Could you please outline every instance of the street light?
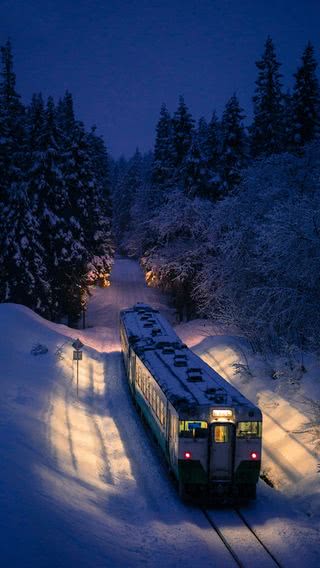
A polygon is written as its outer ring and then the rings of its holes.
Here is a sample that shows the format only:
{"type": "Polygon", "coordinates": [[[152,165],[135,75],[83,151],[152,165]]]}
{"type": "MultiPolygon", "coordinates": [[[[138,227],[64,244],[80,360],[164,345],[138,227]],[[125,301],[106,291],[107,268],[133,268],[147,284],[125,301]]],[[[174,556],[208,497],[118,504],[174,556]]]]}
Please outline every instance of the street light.
{"type": "Polygon", "coordinates": [[[77,364],[77,377],[76,381],[77,387],[77,398],[78,396],[79,374],[79,361],[82,360],[82,353],[81,348],[85,345],[81,342],[79,338],[78,338],[72,343],[73,349],[74,347],[73,356],[73,360],[76,360],[77,364]]]}

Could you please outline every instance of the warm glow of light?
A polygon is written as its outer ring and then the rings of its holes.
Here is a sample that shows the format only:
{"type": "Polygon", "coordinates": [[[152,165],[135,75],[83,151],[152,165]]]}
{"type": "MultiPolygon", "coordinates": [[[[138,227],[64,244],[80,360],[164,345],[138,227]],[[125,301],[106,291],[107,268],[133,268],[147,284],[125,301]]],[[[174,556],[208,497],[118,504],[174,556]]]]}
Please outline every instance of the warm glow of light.
{"type": "Polygon", "coordinates": [[[232,417],[233,413],[232,414],[232,410],[228,409],[213,409],[212,411],[212,415],[215,417],[232,417]]]}
{"type": "Polygon", "coordinates": [[[145,273],[145,277],[147,285],[150,286],[156,286],[158,282],[158,279],[156,275],[150,270],[145,273]]]}
{"type": "Polygon", "coordinates": [[[105,359],[96,354],[97,358],[91,357],[87,350],[83,349],[83,360],[79,362],[79,394],[77,399],[76,390],[76,361],[72,362],[71,356],[72,350],[66,346],[63,360],[60,361],[66,381],[71,381],[50,400],[48,419],[48,434],[49,442],[56,464],[57,470],[65,475],[71,482],[62,485],[57,483],[53,476],[48,476],[45,469],[41,474],[44,483],[49,483],[59,499],[68,500],[69,496],[69,490],[75,491],[76,486],[80,492],[84,486],[89,491],[101,491],[114,494],[117,490],[117,486],[125,482],[134,490],[136,484],[121,436],[115,422],[108,414],[106,396],[106,388],[107,380],[105,376],[105,359]]]}
{"type": "Polygon", "coordinates": [[[252,460],[253,459],[254,460],[258,459],[258,454],[255,452],[251,452],[250,456],[252,460]]]}
{"type": "Polygon", "coordinates": [[[192,455],[190,451],[186,451],[185,453],[184,451],[184,458],[187,459],[191,459],[192,455]]]}

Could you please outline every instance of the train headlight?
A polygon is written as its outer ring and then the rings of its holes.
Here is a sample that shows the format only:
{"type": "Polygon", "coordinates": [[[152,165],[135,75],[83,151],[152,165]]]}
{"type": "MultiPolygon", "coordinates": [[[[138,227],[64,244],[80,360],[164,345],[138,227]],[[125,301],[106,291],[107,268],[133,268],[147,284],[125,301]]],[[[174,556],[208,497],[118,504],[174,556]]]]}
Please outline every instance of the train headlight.
{"type": "Polygon", "coordinates": [[[251,452],[250,456],[252,460],[256,460],[258,459],[258,455],[257,452],[251,452]]]}
{"type": "Polygon", "coordinates": [[[190,451],[185,451],[184,454],[184,459],[191,459],[192,455],[190,451]]]}

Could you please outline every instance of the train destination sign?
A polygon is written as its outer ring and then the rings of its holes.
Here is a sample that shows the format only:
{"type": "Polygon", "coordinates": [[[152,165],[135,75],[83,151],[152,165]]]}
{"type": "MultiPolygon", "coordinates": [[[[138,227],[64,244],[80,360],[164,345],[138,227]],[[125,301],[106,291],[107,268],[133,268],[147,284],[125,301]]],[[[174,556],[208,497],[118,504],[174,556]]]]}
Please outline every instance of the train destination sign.
{"type": "Polygon", "coordinates": [[[232,410],[228,409],[213,409],[212,412],[213,417],[217,418],[218,417],[232,417],[233,415],[233,414],[232,410]]]}

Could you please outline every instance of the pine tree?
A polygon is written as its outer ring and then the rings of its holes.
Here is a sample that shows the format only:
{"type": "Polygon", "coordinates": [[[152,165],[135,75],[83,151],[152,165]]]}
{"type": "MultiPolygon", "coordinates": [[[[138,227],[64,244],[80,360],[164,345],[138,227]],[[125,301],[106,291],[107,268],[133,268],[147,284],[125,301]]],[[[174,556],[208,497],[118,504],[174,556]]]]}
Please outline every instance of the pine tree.
{"type": "Polygon", "coordinates": [[[292,114],[293,110],[292,105],[292,96],[289,88],[285,94],[284,93],[283,100],[283,151],[292,151],[292,131],[293,127],[292,122],[292,114]]]}
{"type": "Polygon", "coordinates": [[[155,187],[160,188],[168,187],[172,182],[174,169],[173,154],[173,122],[165,104],[163,104],[161,108],[159,120],[156,127],[156,137],[154,149],[154,154],[152,170],[152,183],[155,187]]]}
{"type": "Polygon", "coordinates": [[[221,174],[222,189],[223,194],[228,193],[234,189],[241,179],[241,171],[246,163],[246,136],[243,124],[244,115],[239,103],[237,96],[234,94],[227,103],[223,114],[221,126],[222,132],[221,174]]]}
{"type": "Polygon", "coordinates": [[[204,156],[207,156],[208,152],[208,132],[209,128],[206,119],[203,117],[201,117],[198,122],[198,124],[196,132],[197,139],[199,146],[200,149],[204,156]]]}
{"type": "Polygon", "coordinates": [[[192,197],[196,196],[201,197],[210,197],[210,190],[208,166],[208,162],[206,154],[202,144],[203,140],[199,141],[197,133],[195,133],[188,153],[183,163],[183,166],[184,188],[188,196],[192,197]]]}
{"type": "Polygon", "coordinates": [[[207,150],[208,166],[208,173],[210,188],[210,198],[214,200],[218,199],[220,195],[221,178],[220,174],[221,148],[221,126],[219,122],[215,110],[208,125],[207,150]]]}
{"type": "Polygon", "coordinates": [[[142,176],[142,160],[140,151],[137,149],[133,157],[129,162],[127,170],[121,182],[118,187],[118,193],[115,205],[114,206],[117,210],[117,217],[115,230],[118,242],[120,246],[126,233],[132,229],[133,220],[131,210],[137,195],[143,183],[142,176]]]}
{"type": "Polygon", "coordinates": [[[256,83],[255,94],[253,98],[254,108],[254,116],[253,123],[251,127],[251,152],[254,157],[262,155],[270,155],[281,151],[283,143],[283,99],[280,80],[281,76],[279,71],[280,65],[276,58],[274,45],[272,40],[269,36],[265,45],[265,50],[261,60],[255,63],[259,71],[256,83]]]}
{"type": "Polygon", "coordinates": [[[291,142],[293,147],[300,147],[306,143],[311,141],[319,134],[320,128],[320,96],[319,85],[316,73],[317,63],[314,56],[314,48],[309,41],[302,56],[302,63],[295,74],[295,82],[292,99],[292,109],[291,122],[292,126],[291,137],[291,142]]]}
{"type": "Polygon", "coordinates": [[[39,122],[38,127],[33,129],[33,144],[28,175],[28,191],[32,204],[32,209],[39,222],[41,244],[45,252],[45,259],[51,287],[52,298],[51,317],[56,320],[67,313],[66,308],[68,301],[68,289],[73,284],[72,275],[72,265],[73,257],[72,250],[74,243],[68,221],[67,211],[69,206],[69,198],[62,170],[61,134],[58,128],[56,118],[56,110],[53,101],[50,97],[44,111],[43,122],[40,118],[40,102],[38,101],[39,122]]]}
{"type": "Polygon", "coordinates": [[[39,224],[31,209],[30,202],[25,186],[21,185],[18,191],[11,192],[6,210],[6,216],[3,222],[3,233],[5,237],[2,242],[2,254],[3,262],[1,282],[1,297],[3,301],[23,304],[45,316],[50,315],[51,297],[51,289],[46,266],[44,261],[45,253],[41,244],[39,224]]]}
{"type": "Polygon", "coordinates": [[[41,248],[36,245],[37,224],[29,208],[29,201],[26,189],[25,171],[26,167],[26,149],[27,145],[26,136],[25,111],[15,87],[16,79],[13,67],[13,60],[11,44],[9,40],[1,50],[2,63],[0,89],[0,167],[1,171],[0,182],[0,268],[1,274],[0,297],[1,301],[12,301],[24,303],[32,307],[43,304],[43,288],[42,284],[44,276],[41,254],[41,248]]]}
{"type": "Polygon", "coordinates": [[[2,61],[0,91],[0,169],[1,173],[0,180],[0,202],[4,203],[10,190],[12,184],[19,183],[23,176],[23,162],[25,146],[24,116],[25,110],[20,101],[20,97],[16,91],[16,79],[13,67],[13,60],[11,42],[8,40],[5,46],[1,48],[1,57],[2,61]]]}
{"type": "Polygon", "coordinates": [[[173,139],[174,159],[174,163],[176,170],[176,177],[179,177],[179,170],[184,160],[188,153],[191,146],[193,135],[194,125],[194,121],[185,103],[184,98],[180,96],[177,110],[174,114],[173,121],[173,139]]]}
{"type": "Polygon", "coordinates": [[[208,160],[209,166],[212,171],[216,171],[219,161],[220,157],[221,145],[221,126],[218,119],[215,110],[212,114],[211,120],[208,125],[207,138],[207,146],[208,160]]]}
{"type": "Polygon", "coordinates": [[[95,134],[95,128],[87,135],[88,149],[88,154],[90,162],[92,175],[92,183],[90,184],[91,194],[91,198],[89,204],[89,214],[91,217],[91,226],[95,228],[91,235],[91,240],[89,248],[91,255],[90,266],[94,271],[95,278],[99,280],[102,285],[107,285],[112,263],[114,253],[112,229],[111,225],[112,221],[112,211],[110,191],[110,173],[108,155],[105,145],[101,137],[95,134]]]}

